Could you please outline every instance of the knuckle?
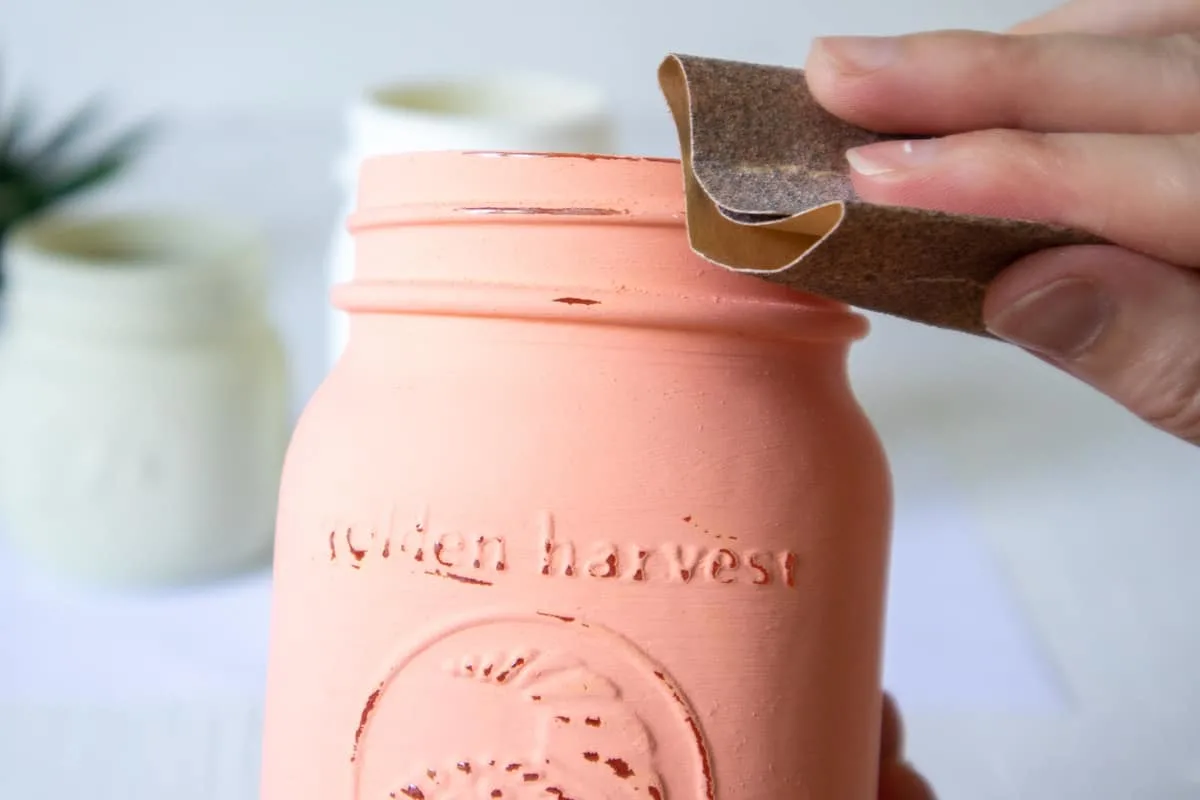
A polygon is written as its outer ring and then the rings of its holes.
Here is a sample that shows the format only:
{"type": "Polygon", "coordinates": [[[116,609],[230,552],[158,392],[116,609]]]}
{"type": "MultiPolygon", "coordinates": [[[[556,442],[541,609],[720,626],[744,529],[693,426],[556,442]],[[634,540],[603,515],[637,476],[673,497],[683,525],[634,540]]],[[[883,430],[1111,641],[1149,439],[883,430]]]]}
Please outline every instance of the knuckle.
{"type": "Polygon", "coordinates": [[[1175,110],[1176,122],[1171,127],[1188,127],[1196,125],[1200,115],[1200,66],[1200,38],[1192,34],[1175,34],[1161,39],[1158,44],[1163,62],[1161,73],[1162,87],[1168,97],[1183,98],[1175,110]]]}
{"type": "Polygon", "coordinates": [[[1167,77],[1186,81],[1191,88],[1200,83],[1200,38],[1192,34],[1182,33],[1167,36],[1158,40],[1158,45],[1164,57],[1167,70],[1167,77]]]}
{"type": "Polygon", "coordinates": [[[1009,76],[1020,78],[1025,83],[1044,80],[1047,50],[1046,40],[1040,37],[1018,36],[1006,36],[1000,38],[996,66],[1009,76]]]}
{"type": "Polygon", "coordinates": [[[1078,155],[1061,135],[1030,130],[1002,130],[993,133],[993,147],[1011,152],[1018,158],[1027,164],[1050,174],[1056,174],[1060,169],[1078,164],[1078,155]]]}
{"type": "Polygon", "coordinates": [[[979,58],[986,71],[986,82],[976,84],[985,87],[994,95],[994,107],[1005,127],[1016,129],[1038,130],[1041,125],[1043,113],[1035,99],[1045,97],[1049,86],[1061,70],[1061,54],[1057,53],[1055,40],[1036,36],[1005,36],[997,38],[991,46],[982,48],[979,58]]]}
{"type": "Polygon", "coordinates": [[[1015,168],[1024,174],[1048,172],[1062,167],[1064,155],[1047,134],[1019,129],[992,129],[961,134],[961,140],[971,153],[970,162],[979,168],[1010,174],[1015,168]]]}
{"type": "Polygon", "coordinates": [[[1038,209],[1083,208],[1075,188],[1080,183],[1075,178],[1080,172],[1080,156],[1059,138],[1042,132],[1014,129],[994,129],[958,135],[961,144],[960,157],[954,160],[959,184],[1021,202],[1021,209],[1031,204],[1038,209]],[[1030,187],[1037,187],[1037,192],[1031,192],[1030,187]]]}
{"type": "Polygon", "coordinates": [[[971,50],[964,60],[970,65],[969,75],[962,76],[973,85],[984,87],[994,95],[994,108],[1003,113],[1005,126],[1012,128],[1024,128],[1024,100],[1044,82],[1044,45],[1039,37],[987,35],[969,43],[971,50]]]}
{"type": "Polygon", "coordinates": [[[1020,74],[1029,68],[1034,68],[1039,64],[1043,47],[1041,40],[1034,37],[1013,36],[991,33],[977,34],[974,41],[964,42],[972,47],[975,61],[979,68],[988,70],[998,76],[1010,76],[1020,74]]]}
{"type": "Polygon", "coordinates": [[[1200,134],[1182,134],[1160,137],[1161,149],[1155,154],[1162,166],[1155,174],[1146,176],[1145,184],[1164,210],[1177,209],[1191,217],[1200,200],[1200,134]]]}
{"type": "Polygon", "coordinates": [[[1162,379],[1152,382],[1130,406],[1141,418],[1152,425],[1187,441],[1200,443],[1200,361],[1194,361],[1181,370],[1170,370],[1162,379]]]}

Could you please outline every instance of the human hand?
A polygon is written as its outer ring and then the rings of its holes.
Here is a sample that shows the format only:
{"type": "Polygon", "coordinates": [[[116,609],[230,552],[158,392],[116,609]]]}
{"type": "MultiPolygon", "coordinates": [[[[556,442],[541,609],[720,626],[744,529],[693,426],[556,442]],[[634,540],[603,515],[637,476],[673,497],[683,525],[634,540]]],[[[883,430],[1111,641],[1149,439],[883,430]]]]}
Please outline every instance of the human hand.
{"type": "Polygon", "coordinates": [[[809,85],[818,101],[839,117],[875,131],[937,138],[874,144],[849,152],[855,188],[865,200],[957,212],[1039,220],[1085,229],[1114,244],[1040,251],[1012,265],[991,284],[983,313],[989,330],[1098,388],[1149,422],[1185,440],[1200,444],[1200,132],[1200,4],[1194,0],[1075,0],[1004,35],[948,31],[889,38],[834,38],[817,41],[807,64],[809,85]]]}
{"type": "Polygon", "coordinates": [[[904,759],[903,750],[903,725],[896,705],[890,696],[885,695],[883,707],[881,741],[881,757],[878,796],[878,800],[935,800],[933,793],[929,786],[911,767],[904,759]]]}

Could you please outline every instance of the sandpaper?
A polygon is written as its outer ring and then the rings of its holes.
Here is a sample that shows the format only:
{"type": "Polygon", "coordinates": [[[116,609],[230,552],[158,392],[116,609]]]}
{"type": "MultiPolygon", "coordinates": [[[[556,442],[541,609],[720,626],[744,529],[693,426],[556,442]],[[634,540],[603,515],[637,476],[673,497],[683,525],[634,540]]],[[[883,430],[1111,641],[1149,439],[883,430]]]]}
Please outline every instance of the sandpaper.
{"type": "Polygon", "coordinates": [[[863,202],[855,195],[845,154],[848,148],[892,138],[846,123],[823,109],[809,92],[804,70],[673,54],[659,68],[659,81],[678,130],[684,171],[688,228],[691,247],[701,256],[718,265],[861,308],[944,328],[988,336],[982,320],[982,304],[988,282],[1015,260],[1045,248],[1100,242],[1090,234],[1036,222],[963,215],[863,202]]]}

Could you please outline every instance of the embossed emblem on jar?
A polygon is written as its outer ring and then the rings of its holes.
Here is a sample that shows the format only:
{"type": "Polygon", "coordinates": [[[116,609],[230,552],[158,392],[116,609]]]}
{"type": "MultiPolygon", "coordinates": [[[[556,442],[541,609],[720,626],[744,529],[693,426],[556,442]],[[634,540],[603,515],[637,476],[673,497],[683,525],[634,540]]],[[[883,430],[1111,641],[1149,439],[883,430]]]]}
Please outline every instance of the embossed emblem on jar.
{"type": "Polygon", "coordinates": [[[683,694],[661,667],[618,633],[579,619],[548,614],[499,616],[464,623],[428,637],[401,655],[380,683],[366,694],[351,753],[355,797],[359,800],[521,800],[525,798],[608,800],[711,798],[714,793],[710,757],[699,722],[683,694]]]}

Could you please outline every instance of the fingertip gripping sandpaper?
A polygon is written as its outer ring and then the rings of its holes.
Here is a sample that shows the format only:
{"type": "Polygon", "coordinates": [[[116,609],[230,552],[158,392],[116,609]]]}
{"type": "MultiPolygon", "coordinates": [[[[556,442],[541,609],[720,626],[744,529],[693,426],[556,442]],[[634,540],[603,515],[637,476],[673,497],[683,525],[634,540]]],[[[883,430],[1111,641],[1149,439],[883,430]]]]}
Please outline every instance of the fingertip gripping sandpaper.
{"type": "Polygon", "coordinates": [[[678,131],[683,161],[690,245],[699,255],[720,266],[870,310],[934,326],[987,336],[981,308],[987,285],[1002,270],[1019,258],[1047,248],[1101,242],[1090,234],[1041,223],[965,215],[869,203],[856,199],[845,155],[846,149],[890,138],[844,122],[823,109],[809,91],[803,70],[673,54],[660,65],[659,81],[678,131]]]}

